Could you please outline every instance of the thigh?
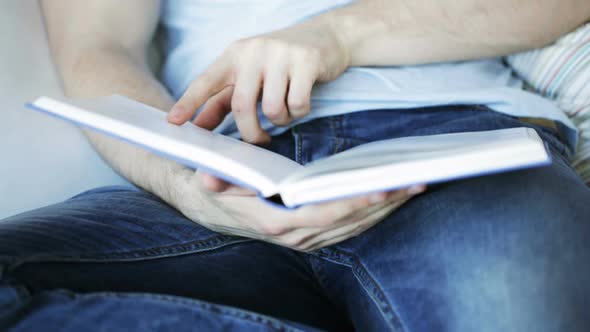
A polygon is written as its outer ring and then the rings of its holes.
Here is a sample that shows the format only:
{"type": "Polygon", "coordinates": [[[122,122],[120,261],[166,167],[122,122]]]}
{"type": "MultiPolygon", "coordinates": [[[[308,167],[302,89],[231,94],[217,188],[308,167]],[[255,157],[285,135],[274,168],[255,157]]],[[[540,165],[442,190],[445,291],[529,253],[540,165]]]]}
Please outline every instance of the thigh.
{"type": "Polygon", "coordinates": [[[0,262],[13,268],[27,262],[56,261],[88,261],[99,260],[126,261],[148,257],[154,258],[183,253],[196,252],[241,241],[244,239],[217,234],[189,221],[181,214],[151,194],[133,187],[118,186],[94,189],[73,197],[67,201],[27,212],[0,221],[0,262]]]}
{"type": "MultiPolygon", "coordinates": [[[[135,331],[158,332],[177,331],[226,331],[230,332],[253,331],[259,332],[282,331],[288,332],[317,331],[317,329],[301,324],[277,319],[249,311],[187,298],[155,294],[129,293],[100,293],[78,294],[63,290],[56,290],[20,299],[25,305],[17,306],[13,305],[7,306],[4,300],[0,314],[0,328],[4,331],[47,331],[56,332],[77,331],[94,332],[105,331],[114,332],[135,331]]],[[[0,301],[12,296],[8,288],[0,286],[0,301]]]]}
{"type": "Polygon", "coordinates": [[[322,296],[313,279],[305,260],[298,253],[276,246],[256,241],[215,233],[189,220],[154,196],[144,191],[128,187],[112,187],[93,190],[77,196],[65,202],[12,217],[0,222],[0,259],[3,283],[13,285],[26,297],[46,296],[48,291],[63,289],[79,294],[105,292],[162,294],[194,299],[250,310],[264,314],[327,328],[345,327],[345,321],[322,296]]]}
{"type": "Polygon", "coordinates": [[[351,315],[355,315],[354,306],[372,306],[373,310],[365,310],[365,317],[354,317],[356,323],[365,325],[372,320],[381,320],[383,325],[395,330],[425,331],[589,331],[590,321],[587,310],[590,297],[590,191],[556,152],[552,166],[458,181],[431,187],[427,193],[414,199],[381,223],[358,237],[318,252],[317,256],[334,263],[324,263],[327,276],[344,275],[343,268],[353,277],[328,278],[328,283],[343,283],[338,287],[332,287],[332,291],[346,302],[351,315]]]}

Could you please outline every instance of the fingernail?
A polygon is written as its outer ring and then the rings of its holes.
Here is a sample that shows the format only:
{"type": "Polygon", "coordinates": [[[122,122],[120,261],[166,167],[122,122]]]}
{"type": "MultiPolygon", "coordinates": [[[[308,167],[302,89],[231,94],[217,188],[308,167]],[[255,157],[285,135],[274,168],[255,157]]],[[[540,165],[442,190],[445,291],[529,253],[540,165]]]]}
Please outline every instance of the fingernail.
{"type": "Polygon", "coordinates": [[[174,106],[170,111],[168,114],[168,118],[172,120],[180,120],[180,118],[183,113],[183,109],[179,106],[174,106]]]}
{"type": "Polygon", "coordinates": [[[425,191],[425,186],[423,185],[413,185],[407,189],[407,194],[411,195],[415,195],[421,193],[425,191]]]}

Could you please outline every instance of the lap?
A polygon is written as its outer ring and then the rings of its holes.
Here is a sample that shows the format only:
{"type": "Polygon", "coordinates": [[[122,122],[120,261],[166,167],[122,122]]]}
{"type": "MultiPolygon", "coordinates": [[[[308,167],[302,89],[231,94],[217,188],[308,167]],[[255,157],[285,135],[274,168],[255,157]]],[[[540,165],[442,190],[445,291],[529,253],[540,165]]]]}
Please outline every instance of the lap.
{"type": "MultiPolygon", "coordinates": [[[[465,131],[489,130],[525,126],[534,127],[549,146],[554,161],[551,166],[455,181],[431,186],[426,193],[411,200],[382,222],[355,238],[316,252],[315,268],[324,276],[322,285],[332,297],[343,301],[356,325],[370,329],[458,331],[586,330],[590,323],[584,309],[590,296],[590,266],[586,263],[590,258],[590,203],[590,191],[567,163],[568,151],[555,131],[521,122],[517,119],[479,107],[451,107],[395,112],[382,111],[353,114],[329,121],[338,122],[330,136],[340,136],[337,147],[344,149],[366,141],[404,136],[425,135],[465,131]]],[[[312,160],[331,150],[317,142],[322,128],[317,122],[298,129],[302,145],[311,147],[306,156],[312,160]]]]}
{"type": "MultiPolygon", "coordinates": [[[[63,203],[23,214],[0,222],[0,257],[4,280],[12,279],[23,283],[32,292],[63,288],[85,293],[108,291],[169,294],[241,307],[319,326],[330,320],[342,325],[342,310],[347,310],[357,325],[375,329],[400,327],[410,330],[509,330],[578,329],[590,294],[584,281],[590,278],[586,240],[589,236],[589,192],[564,161],[563,147],[545,132],[554,153],[554,164],[548,167],[451,182],[430,187],[428,192],[412,200],[381,223],[356,238],[314,253],[325,264],[306,264],[306,256],[268,244],[215,233],[193,223],[149,193],[129,188],[104,188],[88,192],[63,203]]],[[[348,143],[355,144],[377,139],[374,135],[405,135],[491,129],[518,125],[514,119],[489,112],[467,111],[460,117],[450,110],[402,115],[392,125],[390,113],[373,114],[383,126],[372,128],[355,115],[330,123],[328,135],[321,120],[299,127],[294,136],[295,147],[287,150],[304,151],[297,160],[304,163],[320,155],[337,151],[348,143]],[[318,136],[329,139],[334,147],[315,141],[318,136]],[[354,122],[356,128],[371,128],[355,132],[346,130],[354,122]]]]}
{"type": "MultiPolygon", "coordinates": [[[[276,331],[298,332],[303,331],[313,331],[317,329],[291,322],[287,322],[252,312],[202,301],[166,295],[130,293],[105,293],[77,294],[63,290],[47,291],[35,296],[20,299],[27,304],[7,306],[4,300],[0,318],[0,325],[3,331],[130,331],[193,331],[197,330],[212,331],[255,331],[259,332],[276,331]],[[26,319],[19,319],[26,315],[26,319]]],[[[0,299],[5,299],[5,292],[11,291],[3,286],[0,290],[0,299]]]]}
{"type": "MultiPolygon", "coordinates": [[[[80,305],[80,309],[116,306],[121,300],[117,293],[129,301],[138,300],[137,309],[147,299],[159,294],[205,303],[215,303],[227,308],[250,310],[259,314],[326,328],[347,329],[347,321],[321,296],[303,256],[288,249],[257,241],[215,233],[187,219],[153,195],[131,187],[107,187],[89,191],[62,203],[18,215],[0,222],[0,270],[2,286],[20,290],[12,304],[32,303],[24,299],[54,299],[56,290],[66,289],[74,294],[76,300],[66,301],[58,294],[59,301],[51,303],[51,308],[64,318],[73,307],[72,303],[85,303],[90,297],[93,306],[80,305]],[[109,296],[89,296],[106,292],[109,296]]],[[[163,304],[145,304],[148,311],[163,304]]],[[[34,321],[35,316],[29,316],[28,320],[34,321]]]]}
{"type": "Polygon", "coordinates": [[[119,261],[139,259],[146,257],[157,258],[182,253],[196,252],[244,240],[242,239],[218,234],[188,220],[181,214],[151,194],[133,187],[118,186],[94,189],[74,197],[64,202],[31,211],[3,220],[0,224],[0,258],[2,262],[17,265],[26,261],[59,260],[94,261],[119,261]]]}

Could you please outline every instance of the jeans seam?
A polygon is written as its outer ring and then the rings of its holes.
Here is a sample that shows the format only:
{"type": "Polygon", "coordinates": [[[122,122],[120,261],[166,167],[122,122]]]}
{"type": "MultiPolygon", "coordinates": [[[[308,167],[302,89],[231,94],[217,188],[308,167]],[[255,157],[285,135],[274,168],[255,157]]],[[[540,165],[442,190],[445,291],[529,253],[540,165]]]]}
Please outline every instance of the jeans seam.
{"type": "Polygon", "coordinates": [[[294,140],[295,148],[295,161],[300,164],[303,164],[302,159],[302,149],[301,145],[302,141],[301,136],[302,135],[297,132],[296,127],[292,127],[291,132],[294,140]]]}
{"type": "Polygon", "coordinates": [[[236,318],[262,324],[276,331],[303,331],[271,317],[266,317],[256,313],[237,308],[226,307],[213,303],[208,303],[187,298],[161,294],[139,293],[130,294],[110,292],[97,292],[89,294],[77,294],[73,293],[73,298],[86,298],[90,297],[105,298],[134,298],[138,297],[155,300],[155,301],[172,303],[191,308],[197,307],[206,311],[236,318]]]}
{"type": "Polygon", "coordinates": [[[319,294],[322,297],[335,308],[339,307],[340,303],[337,302],[338,300],[329,295],[329,291],[326,286],[329,282],[327,278],[325,268],[321,263],[326,263],[326,260],[319,257],[313,254],[306,254],[305,259],[311,271],[312,276],[315,278],[315,284],[317,285],[319,294]]]}
{"type": "Polygon", "coordinates": [[[35,255],[19,258],[0,256],[0,260],[8,264],[5,270],[10,271],[25,263],[58,262],[120,262],[141,261],[186,255],[205,252],[214,250],[239,243],[255,241],[251,239],[237,239],[234,237],[221,235],[206,240],[202,240],[167,246],[163,246],[125,252],[107,253],[90,253],[78,255],[35,255]]]}
{"type": "Polygon", "coordinates": [[[376,305],[380,313],[391,329],[391,331],[406,331],[398,315],[392,305],[388,301],[380,285],[372,278],[358,258],[350,253],[347,253],[331,248],[329,249],[323,249],[313,254],[320,258],[335,263],[350,267],[355,277],[363,288],[368,294],[376,305]]]}

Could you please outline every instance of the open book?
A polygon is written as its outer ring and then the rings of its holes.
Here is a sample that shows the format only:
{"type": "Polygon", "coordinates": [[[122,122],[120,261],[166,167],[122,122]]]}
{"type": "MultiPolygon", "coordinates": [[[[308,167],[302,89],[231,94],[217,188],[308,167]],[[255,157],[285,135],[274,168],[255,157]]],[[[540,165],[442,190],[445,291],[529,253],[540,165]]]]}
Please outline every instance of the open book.
{"type": "Polygon", "coordinates": [[[266,198],[279,196],[285,206],[292,208],[302,205],[374,192],[403,188],[415,184],[424,184],[548,164],[550,159],[543,142],[533,129],[523,127],[500,130],[399,138],[368,143],[303,166],[283,156],[256,146],[200,128],[190,123],[179,126],[168,123],[164,112],[124,97],[116,95],[97,99],[82,100],[58,99],[42,97],[27,105],[32,108],[141,146],[151,151],[196,169],[200,169],[233,183],[255,190],[261,196],[266,198]]]}

